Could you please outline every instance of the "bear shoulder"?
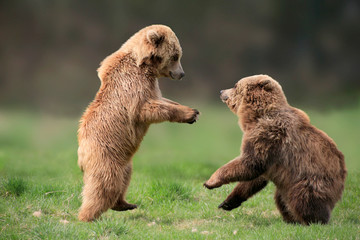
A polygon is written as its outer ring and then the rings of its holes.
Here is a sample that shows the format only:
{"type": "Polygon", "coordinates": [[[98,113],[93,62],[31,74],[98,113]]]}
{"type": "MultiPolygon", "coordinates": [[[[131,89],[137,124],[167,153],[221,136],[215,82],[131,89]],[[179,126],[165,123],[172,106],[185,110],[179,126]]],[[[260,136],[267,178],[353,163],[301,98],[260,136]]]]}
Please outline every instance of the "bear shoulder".
{"type": "Polygon", "coordinates": [[[136,68],[135,61],[133,58],[131,58],[130,54],[120,50],[118,50],[105,58],[100,64],[99,68],[97,70],[99,79],[103,82],[104,81],[118,69],[118,70],[122,70],[129,71],[136,68]],[[126,65],[126,69],[120,69],[125,67],[126,65]]]}

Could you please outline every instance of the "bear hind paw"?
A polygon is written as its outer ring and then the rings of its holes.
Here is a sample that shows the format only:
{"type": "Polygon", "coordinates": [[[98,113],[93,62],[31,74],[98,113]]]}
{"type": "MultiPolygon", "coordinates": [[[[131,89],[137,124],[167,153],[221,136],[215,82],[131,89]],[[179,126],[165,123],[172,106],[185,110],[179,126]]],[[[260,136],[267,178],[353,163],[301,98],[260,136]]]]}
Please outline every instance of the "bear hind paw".
{"type": "Polygon", "coordinates": [[[123,203],[121,204],[116,205],[110,209],[113,209],[111,210],[119,211],[123,211],[132,210],[137,208],[137,205],[135,204],[123,203]]]}

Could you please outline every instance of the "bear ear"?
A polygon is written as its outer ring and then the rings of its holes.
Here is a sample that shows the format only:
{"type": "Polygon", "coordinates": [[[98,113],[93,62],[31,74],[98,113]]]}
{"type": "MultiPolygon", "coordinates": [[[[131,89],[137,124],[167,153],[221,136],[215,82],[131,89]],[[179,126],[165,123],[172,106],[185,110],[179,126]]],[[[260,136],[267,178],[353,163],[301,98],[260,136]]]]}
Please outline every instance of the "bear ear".
{"type": "Polygon", "coordinates": [[[149,30],[147,33],[146,37],[147,37],[148,42],[152,44],[157,47],[164,41],[165,37],[165,36],[159,33],[154,30],[149,30]]]}
{"type": "Polygon", "coordinates": [[[265,90],[266,91],[271,91],[273,89],[271,81],[268,79],[264,79],[266,80],[262,80],[259,84],[259,86],[265,90]]]}

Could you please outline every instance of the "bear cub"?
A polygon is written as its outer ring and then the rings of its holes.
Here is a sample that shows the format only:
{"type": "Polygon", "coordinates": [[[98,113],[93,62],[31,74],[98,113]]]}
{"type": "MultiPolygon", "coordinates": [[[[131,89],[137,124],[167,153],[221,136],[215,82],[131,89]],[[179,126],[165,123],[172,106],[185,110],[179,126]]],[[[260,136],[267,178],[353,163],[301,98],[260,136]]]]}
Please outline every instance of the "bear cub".
{"type": "Polygon", "coordinates": [[[276,187],[275,200],[277,207],[285,221],[289,223],[298,223],[306,225],[313,223],[320,223],[325,224],[329,222],[331,212],[335,205],[341,198],[347,172],[344,161],[344,156],[337,148],[333,140],[322,131],[311,125],[308,116],[302,111],[289,105],[279,83],[267,75],[257,75],[244,78],[238,81],[233,88],[221,91],[221,99],[239,118],[239,125],[243,132],[241,155],[237,157],[217,170],[204,185],[209,189],[217,188],[231,182],[239,182],[231,193],[218,207],[229,211],[240,206],[246,200],[261,190],[267,185],[268,181],[272,181],[276,187]]]}
{"type": "Polygon", "coordinates": [[[132,158],[151,124],[166,121],[184,123],[194,123],[200,113],[196,110],[162,97],[157,78],[166,77],[178,80],[185,76],[181,64],[182,50],[178,39],[173,31],[169,27],[162,25],[153,25],[140,30],[122,45],[120,49],[104,59],[98,70],[98,75],[101,81],[101,86],[94,99],[81,118],[78,133],[78,164],[83,172],[84,185],[82,195],[83,199],[78,218],[82,221],[91,221],[97,218],[104,212],[110,208],[117,211],[124,211],[136,208],[135,204],[128,203],[125,199],[125,195],[130,182],[132,170],[132,158]]]}

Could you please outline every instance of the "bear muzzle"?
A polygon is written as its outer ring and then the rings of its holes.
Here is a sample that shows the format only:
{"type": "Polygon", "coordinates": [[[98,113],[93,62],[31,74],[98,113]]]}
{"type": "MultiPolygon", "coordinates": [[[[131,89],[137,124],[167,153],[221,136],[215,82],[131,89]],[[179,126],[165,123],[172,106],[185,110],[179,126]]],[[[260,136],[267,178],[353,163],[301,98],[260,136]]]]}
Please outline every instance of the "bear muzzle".
{"type": "Polygon", "coordinates": [[[221,90],[220,93],[220,97],[223,102],[226,102],[224,101],[228,100],[229,96],[227,95],[227,91],[225,90],[221,90]]]}
{"type": "Polygon", "coordinates": [[[177,80],[181,80],[185,75],[186,74],[182,71],[178,72],[169,71],[169,74],[171,78],[177,80]]]}
{"type": "Polygon", "coordinates": [[[176,62],[170,67],[168,69],[169,72],[168,73],[172,79],[179,80],[181,80],[185,75],[184,71],[180,62],[181,61],[178,61],[176,62]]]}

